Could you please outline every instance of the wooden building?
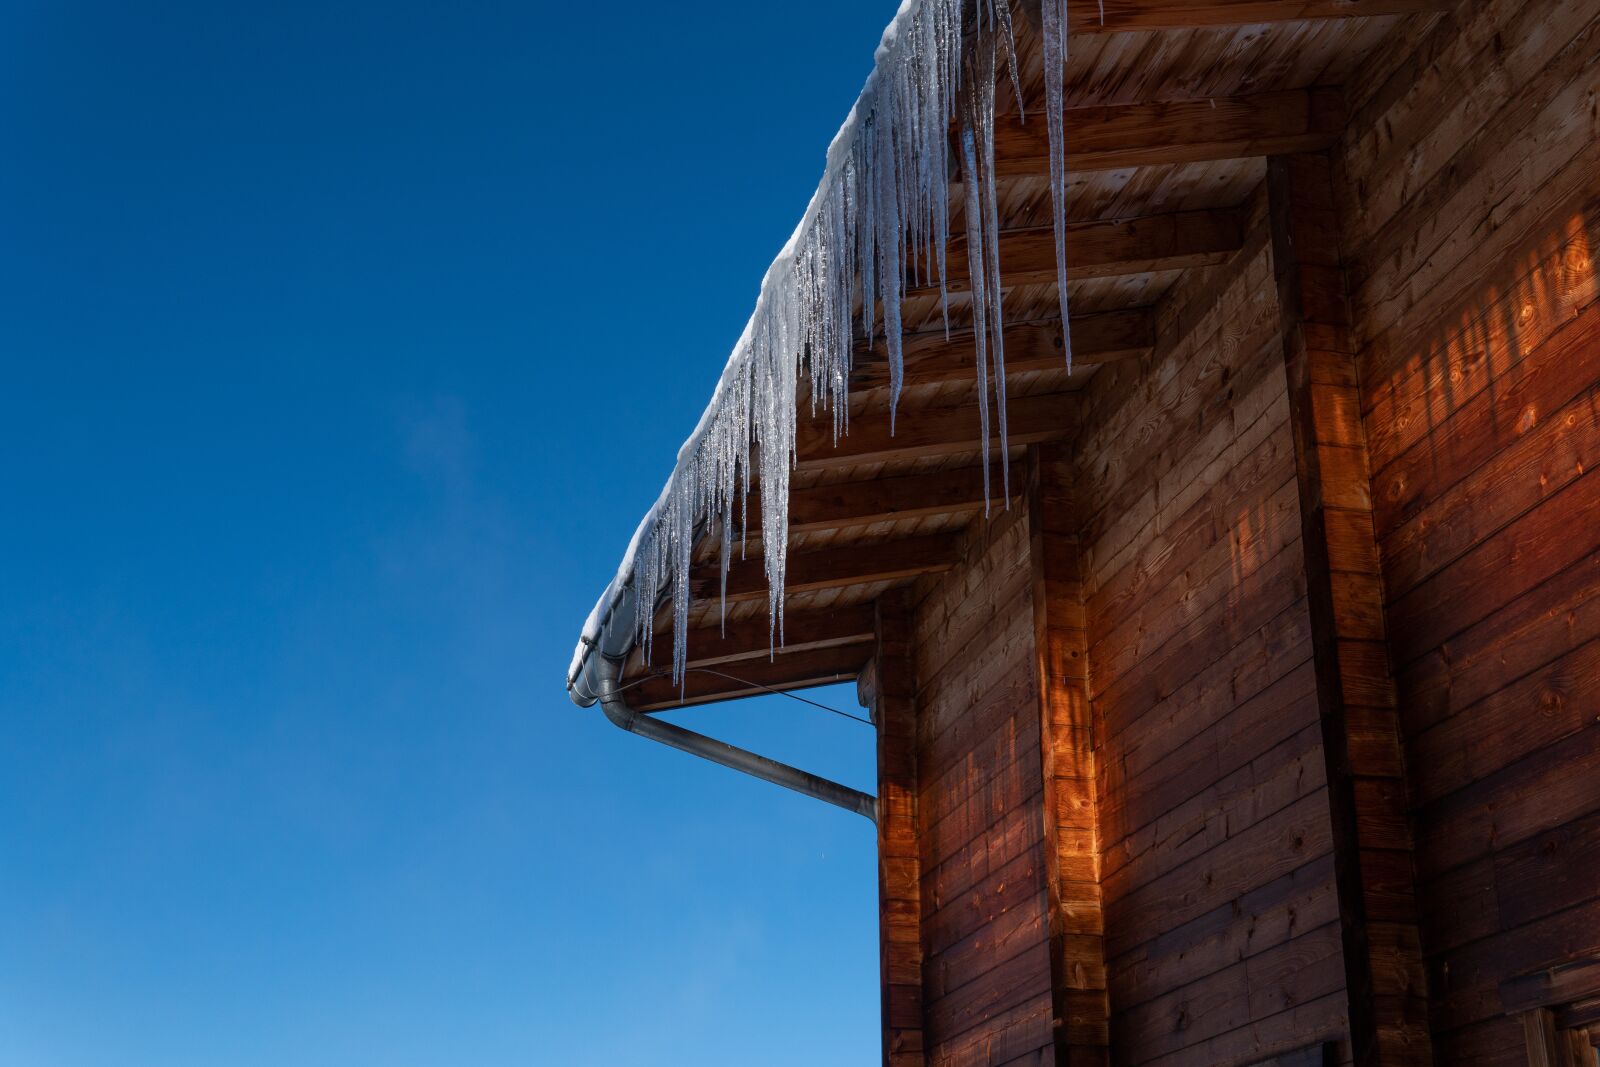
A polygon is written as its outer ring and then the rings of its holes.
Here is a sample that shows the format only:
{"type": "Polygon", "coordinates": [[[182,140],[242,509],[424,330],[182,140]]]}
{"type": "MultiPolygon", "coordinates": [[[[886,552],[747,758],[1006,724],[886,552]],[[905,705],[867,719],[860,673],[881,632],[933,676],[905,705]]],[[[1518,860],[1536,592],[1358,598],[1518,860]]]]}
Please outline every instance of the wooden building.
{"type": "MultiPolygon", "coordinates": [[[[636,712],[853,678],[878,728],[884,1056],[886,1064],[1594,1064],[1600,1036],[1600,479],[1600,0],[1104,0],[1070,4],[1063,126],[1072,371],[1066,369],[1053,237],[1038,1],[1011,5],[1024,119],[1003,79],[994,136],[1009,435],[993,439],[987,516],[964,237],[950,238],[948,339],[937,288],[910,278],[902,306],[905,378],[892,431],[886,346],[857,337],[846,435],[799,397],[785,577],[784,648],[771,657],[762,546],[753,529],[727,568],[725,630],[718,531],[696,533],[682,682],[626,645],[622,691],[636,712]]],[[[675,630],[672,589],[658,607],[657,635],[675,630]]],[[[965,211],[957,150],[950,214],[965,211]]]]}

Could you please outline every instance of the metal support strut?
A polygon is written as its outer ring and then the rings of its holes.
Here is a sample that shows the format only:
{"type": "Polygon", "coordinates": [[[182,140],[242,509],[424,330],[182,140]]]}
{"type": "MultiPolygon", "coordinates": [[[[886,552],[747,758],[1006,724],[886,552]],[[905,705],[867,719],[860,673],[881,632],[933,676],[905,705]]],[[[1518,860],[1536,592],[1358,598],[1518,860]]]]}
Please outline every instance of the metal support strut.
{"type": "Polygon", "coordinates": [[[626,703],[618,683],[622,663],[595,651],[592,655],[605,661],[595,680],[599,704],[610,721],[622,729],[721,765],[853,812],[876,822],[876,798],[871,795],[635,710],[626,703]]]}

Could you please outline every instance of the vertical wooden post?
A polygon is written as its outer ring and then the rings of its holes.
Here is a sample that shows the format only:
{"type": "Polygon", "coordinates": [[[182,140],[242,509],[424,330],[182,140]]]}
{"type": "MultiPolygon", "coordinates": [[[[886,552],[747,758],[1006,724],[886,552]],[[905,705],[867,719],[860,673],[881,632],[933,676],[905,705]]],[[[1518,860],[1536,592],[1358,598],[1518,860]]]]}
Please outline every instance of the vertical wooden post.
{"type": "Polygon", "coordinates": [[[1044,783],[1045,862],[1051,956],[1056,1064],[1061,1065],[1109,1063],[1109,1012],[1104,951],[1093,734],[1087,689],[1087,647],[1071,461],[1064,447],[1031,446],[1028,453],[1028,510],[1037,679],[1044,783]]]}
{"type": "Polygon", "coordinates": [[[878,600],[876,623],[877,646],[870,677],[870,703],[877,732],[880,944],[884,1062],[889,1067],[924,1067],[923,990],[920,900],[920,869],[916,823],[917,782],[916,749],[916,691],[910,604],[905,590],[892,590],[878,600]]]}
{"type": "Polygon", "coordinates": [[[1325,153],[1271,157],[1268,162],[1269,217],[1296,456],[1313,649],[1331,802],[1353,1049],[1357,1065],[1432,1064],[1425,978],[1417,924],[1415,880],[1396,699],[1385,637],[1384,598],[1371,509],[1369,468],[1334,197],[1332,161],[1325,153]]]}

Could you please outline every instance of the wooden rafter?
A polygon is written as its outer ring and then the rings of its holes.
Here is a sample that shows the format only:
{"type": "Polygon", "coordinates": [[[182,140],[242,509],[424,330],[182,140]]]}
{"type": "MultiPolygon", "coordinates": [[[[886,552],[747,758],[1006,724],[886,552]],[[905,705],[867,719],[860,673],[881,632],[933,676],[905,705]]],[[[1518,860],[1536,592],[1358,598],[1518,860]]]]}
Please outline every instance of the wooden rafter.
{"type": "MultiPolygon", "coordinates": [[[[1133,218],[1069,223],[1065,237],[1069,277],[1074,280],[1117,276],[1216,264],[1226,258],[1242,246],[1245,217],[1238,208],[1179,212],[1133,218]]],[[[999,264],[1003,285],[1052,284],[1056,281],[1055,237],[1051,226],[1002,231],[1000,235],[999,264]]],[[[966,291],[970,282],[965,237],[955,237],[950,242],[947,260],[947,285],[950,291],[966,291]]],[[[937,284],[908,285],[907,295],[925,295],[937,291],[937,284]]]]}
{"type": "MultiPolygon", "coordinates": [[[[1342,95],[1337,89],[1315,88],[1232,97],[1068,108],[1064,120],[1066,166],[1072,172],[1256,157],[1286,152],[1323,150],[1331,145],[1346,122],[1342,95]]],[[[1044,116],[1031,111],[1024,123],[1011,119],[995,122],[996,174],[1002,177],[1035,176],[1048,174],[1048,144],[1044,116]]]]}
{"type": "MultiPolygon", "coordinates": [[[[1150,309],[1138,308],[1074,316],[1071,323],[1074,364],[1088,366],[1144,355],[1154,343],[1154,321],[1150,309]]],[[[971,330],[953,331],[948,340],[942,330],[904,335],[902,345],[906,385],[928,384],[974,378],[975,341],[971,330]]],[[[1006,366],[1012,372],[1032,372],[1062,369],[1065,365],[1063,334],[1059,322],[1006,324],[1004,335],[1006,366]]],[[[850,381],[853,389],[883,388],[890,384],[886,347],[881,340],[871,346],[858,347],[850,381]]]]}
{"type": "Polygon", "coordinates": [[[1102,3],[1068,4],[1068,23],[1071,34],[1092,34],[1144,30],[1177,29],[1322,19],[1420,14],[1448,10],[1448,0],[1106,0],[1102,3]]]}
{"type": "MultiPolygon", "coordinates": [[[[791,490],[789,504],[789,529],[791,533],[833,530],[903,519],[978,511],[985,505],[982,467],[970,467],[928,474],[837,483],[791,490]]],[[[1003,473],[997,463],[990,468],[991,502],[999,503],[1003,473]]],[[[749,504],[752,517],[759,513],[759,495],[752,494],[749,504]]],[[[1013,472],[1013,493],[1017,492],[1018,473],[1013,472]]],[[[758,532],[751,528],[752,540],[758,532]]]]}
{"type": "MultiPolygon", "coordinates": [[[[770,641],[769,616],[764,612],[758,615],[729,621],[725,627],[718,624],[693,628],[688,632],[686,645],[687,665],[696,668],[724,665],[747,660],[775,658],[770,641]]],[[[871,603],[821,611],[791,613],[785,617],[784,643],[778,654],[793,653],[871,641],[874,634],[874,612],[871,603]]],[[[647,672],[637,656],[627,672],[630,678],[647,672]]],[[[670,639],[670,629],[664,628],[656,634],[657,645],[670,639]]]]}
{"type": "MultiPolygon", "coordinates": [[[[786,588],[789,593],[836,588],[915,577],[949,570],[958,560],[958,546],[955,534],[934,534],[863,545],[853,544],[788,555],[786,588]]],[[[767,598],[768,586],[762,559],[758,555],[732,561],[726,576],[726,599],[730,602],[767,598]]],[[[696,601],[715,601],[721,589],[720,564],[713,562],[696,566],[691,573],[691,594],[696,601]]]]}
{"type": "MultiPolygon", "coordinates": [[[[801,471],[884,461],[976,452],[984,445],[976,403],[965,403],[952,407],[900,412],[892,431],[887,413],[852,418],[848,434],[833,442],[830,423],[822,418],[802,426],[799,433],[797,463],[801,471]]],[[[1067,438],[1075,427],[1078,398],[1076,393],[1061,392],[1008,399],[1008,443],[1020,445],[1067,438]]],[[[990,444],[998,447],[998,419],[991,419],[990,444]]]]}
{"type": "Polygon", "coordinates": [[[796,689],[852,680],[871,656],[873,645],[867,642],[805,651],[781,652],[771,660],[755,660],[712,668],[693,668],[684,677],[681,688],[665,673],[653,674],[627,690],[628,702],[635,710],[648,712],[666,710],[685,704],[700,704],[760,694],[766,691],[796,689]]]}

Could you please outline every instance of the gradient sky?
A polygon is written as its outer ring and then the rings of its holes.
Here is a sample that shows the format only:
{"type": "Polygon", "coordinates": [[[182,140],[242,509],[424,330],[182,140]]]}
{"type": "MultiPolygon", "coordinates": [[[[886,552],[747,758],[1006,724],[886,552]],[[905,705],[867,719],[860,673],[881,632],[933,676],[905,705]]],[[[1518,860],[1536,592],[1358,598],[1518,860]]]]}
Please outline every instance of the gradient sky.
{"type": "MultiPolygon", "coordinates": [[[[875,841],[867,821],[624,735],[566,699],[561,680],[579,626],[702,408],[766,268],[803,209],[896,0],[762,4],[108,3],[0,0],[0,1048],[5,1067],[243,1065],[792,1064],[877,1062],[875,841]]],[[[870,789],[870,730],[772,697],[678,717],[870,789]]]]}

